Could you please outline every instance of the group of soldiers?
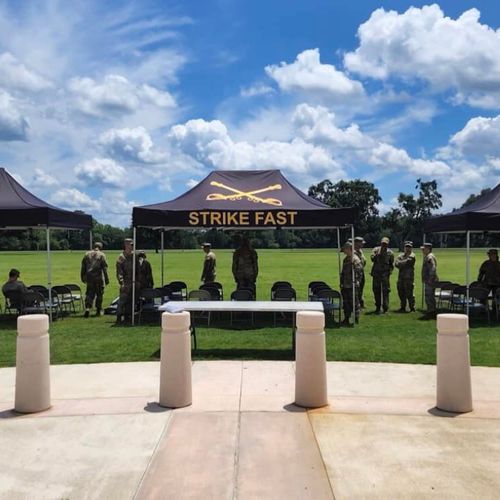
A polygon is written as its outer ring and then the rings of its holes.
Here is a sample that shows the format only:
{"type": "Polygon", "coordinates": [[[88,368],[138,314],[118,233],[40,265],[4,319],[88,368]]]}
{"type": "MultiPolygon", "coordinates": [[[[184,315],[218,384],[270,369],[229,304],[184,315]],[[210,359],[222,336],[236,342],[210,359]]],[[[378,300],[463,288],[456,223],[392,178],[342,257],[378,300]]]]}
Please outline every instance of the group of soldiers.
{"type": "MultiPolygon", "coordinates": [[[[247,289],[252,290],[255,295],[256,283],[259,271],[258,262],[258,256],[256,251],[252,247],[248,238],[244,237],[240,239],[239,247],[233,252],[232,267],[232,273],[238,290],[239,289],[247,289]]],[[[208,283],[216,281],[216,256],[212,249],[211,244],[207,242],[203,244],[202,248],[205,254],[204,263],[201,278],[201,283],[208,283]]]]}
{"type": "MultiPolygon", "coordinates": [[[[395,268],[398,269],[397,289],[400,301],[400,312],[415,311],[414,283],[416,258],[411,240],[404,243],[404,251],[396,257],[389,247],[390,239],[383,236],[378,247],[374,248],[371,255],[372,267],[370,271],[376,314],[386,313],[389,309],[390,277],[395,268]]],[[[344,324],[350,324],[350,317],[354,313],[354,322],[359,322],[360,310],[364,308],[365,269],[367,262],[363,250],[365,242],[362,237],[355,237],[353,243],[350,239],[343,245],[342,250],[345,255],[340,275],[340,283],[344,313],[344,324]]],[[[96,242],[92,250],[86,253],[81,263],[81,280],[86,283],[85,308],[84,317],[88,317],[95,301],[96,316],[101,316],[104,288],[109,283],[108,266],[102,243],[96,242]]],[[[125,239],[123,251],[118,257],[116,263],[116,274],[119,286],[119,298],[117,310],[117,323],[127,322],[131,314],[133,279],[133,239],[125,239]]],[[[238,289],[243,288],[255,291],[258,274],[258,256],[247,238],[242,237],[238,248],[233,252],[232,271],[238,289]]],[[[438,281],[436,258],[432,252],[432,243],[424,243],[421,247],[423,257],[421,274],[428,317],[433,317],[436,312],[435,288],[438,281]]],[[[500,286],[500,265],[497,249],[489,249],[488,258],[481,266],[478,277],[479,282],[494,293],[500,286]]],[[[136,295],[141,289],[154,287],[152,269],[144,251],[136,254],[136,295]]],[[[216,281],[216,257],[210,243],[204,243],[202,247],[205,254],[201,280],[203,284],[216,281]]]]}
{"type": "MultiPolygon", "coordinates": [[[[404,246],[404,251],[395,258],[393,252],[389,247],[390,239],[384,236],[380,241],[380,245],[374,248],[371,255],[372,268],[370,273],[372,277],[372,289],[374,296],[376,314],[386,313],[389,309],[390,277],[395,267],[399,271],[397,283],[397,289],[400,301],[400,308],[397,312],[406,312],[408,307],[410,312],[415,311],[414,283],[416,258],[411,241],[405,241],[404,246]]],[[[364,241],[363,237],[355,237],[354,242],[354,248],[350,239],[343,245],[342,250],[345,255],[340,276],[340,282],[343,301],[344,317],[343,324],[350,325],[350,317],[354,311],[354,322],[359,322],[360,310],[364,308],[365,269],[367,262],[363,252],[364,241]]],[[[437,272],[437,259],[432,252],[432,243],[424,243],[421,247],[423,258],[422,262],[421,275],[426,306],[426,316],[430,318],[434,317],[436,313],[436,302],[435,293],[436,285],[439,280],[437,272]]],[[[497,249],[491,249],[487,251],[488,259],[481,265],[478,280],[482,287],[489,289],[494,293],[500,286],[500,265],[497,249]]]]}
{"type": "MultiPolygon", "coordinates": [[[[102,307],[104,288],[109,283],[107,258],[102,250],[103,246],[102,242],[96,242],[93,246],[93,250],[86,253],[81,264],[81,281],[86,283],[85,306],[84,318],[88,318],[95,301],[96,316],[100,316],[102,312],[102,307]]],[[[116,263],[116,274],[119,286],[119,297],[117,309],[117,324],[127,322],[131,313],[133,281],[133,240],[128,238],[124,240],[123,252],[118,257],[116,263]]],[[[142,289],[154,287],[153,275],[151,266],[144,251],[139,251],[136,256],[136,292],[142,289]]]]}

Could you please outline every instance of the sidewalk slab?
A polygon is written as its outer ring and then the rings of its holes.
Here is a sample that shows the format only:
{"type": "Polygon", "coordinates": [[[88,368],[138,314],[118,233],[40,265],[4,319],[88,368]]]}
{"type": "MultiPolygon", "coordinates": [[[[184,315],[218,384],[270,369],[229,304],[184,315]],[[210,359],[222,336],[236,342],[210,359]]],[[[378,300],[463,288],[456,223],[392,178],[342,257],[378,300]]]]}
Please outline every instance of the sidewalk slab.
{"type": "Polygon", "coordinates": [[[252,412],[241,414],[237,484],[237,498],[243,500],[259,499],[316,500],[333,499],[327,473],[306,413],[275,413],[252,412]]]}
{"type": "Polygon", "coordinates": [[[238,412],[210,413],[176,413],[172,418],[165,436],[160,445],[136,495],[136,499],[152,500],[169,498],[176,499],[197,499],[232,500],[234,487],[234,469],[237,446],[238,412]]]}
{"type": "Polygon", "coordinates": [[[0,445],[0,499],[13,500],[30,498],[43,499],[68,498],[75,499],[123,499],[132,497],[150,460],[170,414],[145,414],[136,415],[91,416],[1,420],[0,445]]]}
{"type": "Polygon", "coordinates": [[[423,499],[427,498],[496,499],[500,490],[500,476],[497,471],[500,460],[500,426],[498,420],[488,420],[367,415],[341,415],[313,414],[310,419],[325,462],[336,499],[368,498],[372,499],[405,498],[423,499]]]}

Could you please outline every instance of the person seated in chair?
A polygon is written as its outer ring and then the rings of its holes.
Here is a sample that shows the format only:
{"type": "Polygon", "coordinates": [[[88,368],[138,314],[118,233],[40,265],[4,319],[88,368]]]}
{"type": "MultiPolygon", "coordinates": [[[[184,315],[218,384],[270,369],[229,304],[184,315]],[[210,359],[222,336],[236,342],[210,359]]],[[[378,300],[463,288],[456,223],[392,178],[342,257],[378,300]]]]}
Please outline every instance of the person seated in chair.
{"type": "MultiPolygon", "coordinates": [[[[8,297],[9,295],[17,293],[21,296],[27,289],[24,283],[20,279],[19,281],[20,271],[14,268],[9,271],[9,277],[7,282],[2,286],[2,291],[5,297],[8,297]]],[[[21,303],[14,303],[10,299],[10,306],[15,307],[19,309],[21,307],[21,303]]]]}
{"type": "Polygon", "coordinates": [[[482,263],[479,271],[478,280],[484,288],[491,290],[494,296],[496,291],[500,286],[500,264],[497,249],[488,249],[487,256],[488,254],[488,259],[482,263]]]}

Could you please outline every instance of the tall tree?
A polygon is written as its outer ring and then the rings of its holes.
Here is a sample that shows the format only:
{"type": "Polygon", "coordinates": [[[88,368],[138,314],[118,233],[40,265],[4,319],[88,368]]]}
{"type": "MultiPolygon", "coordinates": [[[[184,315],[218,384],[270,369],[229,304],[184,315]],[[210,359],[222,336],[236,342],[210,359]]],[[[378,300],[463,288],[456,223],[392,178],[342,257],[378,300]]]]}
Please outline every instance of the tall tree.
{"type": "Polygon", "coordinates": [[[357,216],[355,222],[355,229],[358,234],[362,234],[369,243],[374,244],[374,239],[378,238],[379,223],[378,216],[379,213],[377,205],[382,201],[377,188],[372,183],[358,179],[350,181],[340,181],[334,184],[329,180],[325,180],[316,185],[310,187],[308,193],[311,196],[334,208],[347,207],[353,207],[357,209],[357,216]]]}

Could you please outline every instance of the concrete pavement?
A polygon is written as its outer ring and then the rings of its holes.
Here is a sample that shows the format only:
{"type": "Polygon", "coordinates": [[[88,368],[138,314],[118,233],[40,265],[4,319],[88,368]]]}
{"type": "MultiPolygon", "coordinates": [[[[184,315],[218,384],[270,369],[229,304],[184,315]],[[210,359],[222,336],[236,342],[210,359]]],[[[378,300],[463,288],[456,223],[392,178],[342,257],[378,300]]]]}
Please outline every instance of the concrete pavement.
{"type": "Polygon", "coordinates": [[[0,498],[142,499],[169,498],[238,499],[287,498],[497,498],[500,487],[500,369],[479,367],[472,368],[474,411],[460,416],[435,410],[435,366],[328,362],[329,407],[308,411],[294,406],[294,363],[265,361],[198,361],[193,363],[193,405],[174,411],[158,407],[159,362],[51,366],[52,408],[42,413],[21,416],[13,412],[15,368],[0,368],[0,498]]]}

